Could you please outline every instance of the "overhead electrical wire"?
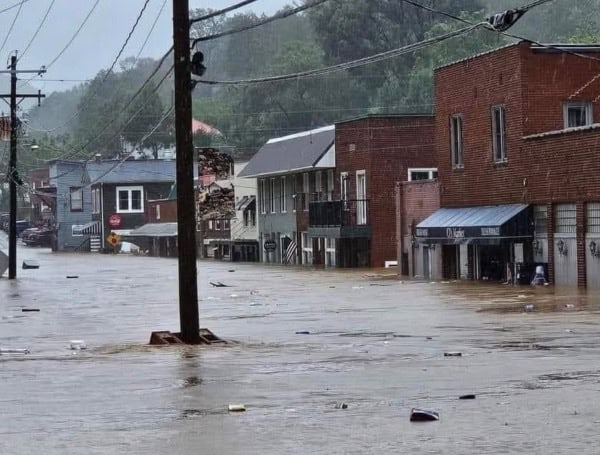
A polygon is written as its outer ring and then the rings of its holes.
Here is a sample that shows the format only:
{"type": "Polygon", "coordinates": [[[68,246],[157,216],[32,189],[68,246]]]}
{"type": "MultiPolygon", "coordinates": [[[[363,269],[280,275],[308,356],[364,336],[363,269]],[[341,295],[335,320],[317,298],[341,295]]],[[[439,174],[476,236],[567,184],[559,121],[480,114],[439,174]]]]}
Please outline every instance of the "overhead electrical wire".
{"type": "Polygon", "coordinates": [[[167,2],[167,0],[163,0],[163,2],[155,19],[145,39],[136,56],[136,61],[139,60],[141,54],[145,48],[146,45],[149,39],[155,28],[157,23],[160,18],[165,7],[167,2]]]}
{"type": "Polygon", "coordinates": [[[28,43],[25,48],[20,54],[19,59],[22,59],[29,49],[41,30],[48,17],[50,12],[52,9],[54,5],[56,0],[52,0],[45,13],[36,30],[28,43]]]}
{"type": "Polygon", "coordinates": [[[196,38],[192,42],[192,47],[194,47],[197,43],[212,40],[250,30],[267,24],[278,20],[286,18],[322,4],[330,0],[315,0],[305,3],[304,5],[288,10],[284,10],[274,15],[251,24],[230,30],[196,38]]]}
{"type": "Polygon", "coordinates": [[[378,62],[421,49],[422,48],[468,33],[478,28],[482,27],[487,23],[479,23],[418,42],[362,58],[322,68],[293,73],[259,78],[240,80],[197,80],[197,83],[212,85],[247,85],[260,83],[273,82],[325,75],[378,62]]]}
{"type": "Polygon", "coordinates": [[[221,10],[213,11],[205,15],[190,19],[190,24],[193,24],[202,21],[210,19],[217,16],[223,15],[235,10],[253,3],[258,0],[245,0],[230,6],[221,10]]]}
{"type": "Polygon", "coordinates": [[[15,24],[17,20],[20,15],[22,9],[23,3],[18,4],[18,9],[8,30],[2,43],[0,47],[0,53],[1,53],[5,46],[14,28],[15,24]]]}
{"type": "Polygon", "coordinates": [[[19,2],[8,7],[1,9],[0,10],[0,14],[21,6],[25,3],[31,0],[23,0],[19,2]]]}

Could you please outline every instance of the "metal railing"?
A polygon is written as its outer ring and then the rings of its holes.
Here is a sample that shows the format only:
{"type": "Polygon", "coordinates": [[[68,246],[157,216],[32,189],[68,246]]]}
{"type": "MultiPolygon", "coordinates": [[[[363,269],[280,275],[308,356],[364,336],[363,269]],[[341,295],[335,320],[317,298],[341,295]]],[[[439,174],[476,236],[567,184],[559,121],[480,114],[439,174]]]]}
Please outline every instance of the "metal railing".
{"type": "Polygon", "coordinates": [[[331,227],[368,225],[368,199],[360,199],[358,200],[346,200],[315,202],[309,203],[309,227],[331,227]]]}

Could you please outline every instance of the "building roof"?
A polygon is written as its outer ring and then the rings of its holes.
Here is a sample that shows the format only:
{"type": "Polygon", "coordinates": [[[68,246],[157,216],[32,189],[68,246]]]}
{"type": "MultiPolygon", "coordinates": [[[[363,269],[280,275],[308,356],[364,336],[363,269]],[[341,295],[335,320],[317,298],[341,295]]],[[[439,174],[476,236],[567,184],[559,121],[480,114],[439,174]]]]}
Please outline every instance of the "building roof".
{"type": "Polygon", "coordinates": [[[155,182],[164,183],[174,182],[176,177],[175,165],[175,161],[171,160],[131,160],[120,162],[116,160],[95,162],[93,161],[87,163],[86,168],[87,179],[92,183],[111,183],[115,184],[126,183],[138,183],[155,182]]]}
{"type": "Polygon", "coordinates": [[[383,114],[379,114],[373,113],[355,117],[351,117],[347,119],[342,120],[335,123],[336,125],[340,124],[369,119],[387,119],[410,118],[430,118],[434,116],[433,111],[433,104],[431,104],[432,109],[430,112],[414,113],[403,113],[383,114]]]}
{"type": "Polygon", "coordinates": [[[255,177],[278,174],[282,174],[297,171],[305,170],[315,167],[321,159],[334,145],[335,131],[334,124],[325,127],[277,138],[270,139],[254,156],[239,175],[241,177],[255,177]]]}

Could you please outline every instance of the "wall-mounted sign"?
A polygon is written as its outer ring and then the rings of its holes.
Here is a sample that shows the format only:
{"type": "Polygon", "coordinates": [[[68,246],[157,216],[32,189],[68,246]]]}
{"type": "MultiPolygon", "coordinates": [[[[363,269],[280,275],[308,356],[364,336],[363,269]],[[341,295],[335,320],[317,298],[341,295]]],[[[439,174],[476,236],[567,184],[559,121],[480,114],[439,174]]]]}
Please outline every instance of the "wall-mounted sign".
{"type": "Polygon", "coordinates": [[[264,243],[264,247],[265,251],[272,251],[276,250],[277,246],[276,242],[273,240],[266,240],[264,243]]]}
{"type": "Polygon", "coordinates": [[[115,228],[119,228],[121,225],[122,219],[120,215],[118,214],[111,214],[108,219],[108,223],[110,227],[115,228]]]}
{"type": "Polygon", "coordinates": [[[447,228],[446,231],[446,237],[449,238],[460,239],[465,238],[465,233],[464,229],[458,228],[447,228]]]}
{"type": "Polygon", "coordinates": [[[500,236],[500,228],[499,226],[497,227],[482,227],[481,230],[481,236],[485,237],[486,236],[500,236]]]}

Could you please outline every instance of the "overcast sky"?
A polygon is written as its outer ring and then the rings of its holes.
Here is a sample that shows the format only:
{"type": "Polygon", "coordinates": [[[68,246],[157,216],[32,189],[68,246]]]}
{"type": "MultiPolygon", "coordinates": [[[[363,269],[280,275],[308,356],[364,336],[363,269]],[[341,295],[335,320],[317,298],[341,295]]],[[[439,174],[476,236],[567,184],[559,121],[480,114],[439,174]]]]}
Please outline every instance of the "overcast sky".
{"type": "MultiPolygon", "coordinates": [[[[48,70],[45,79],[90,79],[101,69],[109,67],[125,40],[145,0],[100,0],[98,5],[76,39],[60,58],[48,70]]],[[[19,63],[19,69],[34,69],[50,63],[66,45],[82,22],[96,0],[55,0],[47,19],[30,48],[19,63]]],[[[11,24],[16,17],[15,25],[0,53],[0,62],[4,63],[13,49],[23,52],[53,0],[27,0],[17,17],[18,7],[0,14],[0,44],[4,41],[11,24]]],[[[142,54],[148,57],[160,57],[172,44],[172,0],[167,0],[166,4],[142,54]]],[[[137,55],[165,0],[151,0],[123,56],[137,55]]],[[[240,10],[271,13],[292,1],[288,0],[259,0],[254,4],[240,10]]],[[[190,0],[190,8],[224,8],[240,0],[190,0]]],[[[39,88],[47,92],[69,88],[75,82],[52,82],[34,83],[39,88]]],[[[0,10],[18,3],[18,0],[0,0],[0,10]]]]}

